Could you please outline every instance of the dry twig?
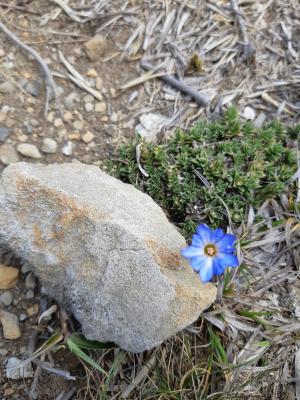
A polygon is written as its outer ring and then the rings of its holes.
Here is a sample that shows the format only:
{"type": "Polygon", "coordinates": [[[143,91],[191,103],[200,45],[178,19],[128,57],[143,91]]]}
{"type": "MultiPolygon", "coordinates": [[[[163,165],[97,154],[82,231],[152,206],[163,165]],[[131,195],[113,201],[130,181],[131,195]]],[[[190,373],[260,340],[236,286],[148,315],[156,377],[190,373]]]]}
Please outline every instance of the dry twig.
{"type": "Polygon", "coordinates": [[[256,51],[254,47],[251,43],[248,36],[247,30],[245,24],[244,18],[242,14],[238,5],[237,0],[230,0],[232,10],[235,16],[235,18],[239,28],[240,35],[242,42],[243,51],[242,52],[242,61],[246,61],[253,57],[256,51]]]}
{"type": "MultiPolygon", "coordinates": [[[[177,80],[177,79],[172,76],[168,75],[163,75],[158,77],[174,88],[191,97],[199,106],[204,106],[205,108],[209,102],[210,101],[208,97],[198,92],[198,91],[187,85],[182,81],[177,80]]],[[[144,69],[149,70],[154,70],[153,66],[145,62],[141,64],[144,69]]]]}
{"type": "Polygon", "coordinates": [[[44,75],[45,82],[46,88],[46,99],[44,113],[47,118],[49,107],[49,102],[52,94],[53,94],[60,110],[60,104],[59,99],[57,93],[56,86],[54,81],[53,76],[48,66],[38,52],[26,44],[22,42],[19,38],[4,25],[2,21],[0,21],[0,30],[6,34],[14,43],[26,52],[30,54],[39,64],[44,75]]]}

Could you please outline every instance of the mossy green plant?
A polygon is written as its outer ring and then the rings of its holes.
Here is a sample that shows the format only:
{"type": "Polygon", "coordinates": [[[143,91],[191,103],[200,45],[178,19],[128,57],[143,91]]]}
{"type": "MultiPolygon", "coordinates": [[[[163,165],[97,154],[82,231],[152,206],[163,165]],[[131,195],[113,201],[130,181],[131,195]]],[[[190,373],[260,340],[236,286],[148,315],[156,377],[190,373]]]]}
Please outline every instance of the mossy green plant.
{"type": "Polygon", "coordinates": [[[229,108],[223,119],[216,122],[201,121],[188,131],[178,130],[173,138],[162,144],[146,143],[139,137],[120,148],[115,159],[107,164],[108,172],[125,182],[131,183],[148,194],[169,213],[171,220],[182,226],[187,233],[193,231],[196,223],[203,221],[213,226],[224,226],[228,223],[225,203],[231,215],[232,221],[237,224],[241,223],[245,218],[250,205],[257,209],[266,199],[278,196],[287,190],[289,181],[297,169],[297,152],[295,144],[300,132],[300,124],[292,129],[285,129],[281,123],[275,121],[266,125],[261,129],[256,129],[252,123],[240,121],[236,108],[229,108]],[[140,144],[141,154],[140,162],[149,176],[147,177],[140,171],[136,158],[136,145],[140,144]]]}

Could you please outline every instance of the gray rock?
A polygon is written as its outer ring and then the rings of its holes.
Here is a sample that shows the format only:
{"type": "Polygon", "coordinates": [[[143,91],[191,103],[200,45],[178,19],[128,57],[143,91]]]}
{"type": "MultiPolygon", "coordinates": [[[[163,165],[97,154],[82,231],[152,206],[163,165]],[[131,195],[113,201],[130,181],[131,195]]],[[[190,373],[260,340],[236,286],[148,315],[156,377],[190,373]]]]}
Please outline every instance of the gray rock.
{"type": "Polygon", "coordinates": [[[11,130],[7,128],[3,127],[0,127],[0,142],[4,142],[7,138],[9,135],[11,130]]]}
{"type": "Polygon", "coordinates": [[[25,295],[26,299],[30,300],[34,298],[34,291],[31,289],[27,290],[27,291],[25,295]]]}
{"type": "Polygon", "coordinates": [[[7,144],[3,144],[0,148],[0,160],[3,164],[8,165],[15,163],[19,160],[18,154],[17,153],[12,145],[5,143],[7,144]]]}
{"type": "Polygon", "coordinates": [[[40,164],[19,163],[4,169],[0,185],[0,242],[9,243],[17,254],[29,262],[48,295],[59,302],[81,322],[83,331],[87,338],[100,341],[113,341],[126,350],[139,352],[152,348],[196,320],[204,309],[211,305],[216,295],[216,288],[211,284],[202,285],[198,277],[180,256],[180,249],[185,246],[185,240],[150,197],[131,186],[123,183],[101,171],[98,167],[76,163],[44,166],[40,164]]]}
{"type": "Polygon", "coordinates": [[[8,307],[12,304],[13,298],[13,296],[11,292],[9,291],[4,291],[0,296],[0,304],[2,304],[7,307],[8,307]]]}
{"type": "Polygon", "coordinates": [[[27,92],[28,93],[33,96],[36,97],[38,97],[40,92],[41,85],[39,81],[30,81],[26,83],[25,87],[24,87],[27,92]]]}
{"type": "Polygon", "coordinates": [[[33,274],[33,273],[29,272],[25,279],[25,287],[28,289],[35,289],[36,287],[36,280],[33,274]]]}
{"type": "Polygon", "coordinates": [[[33,377],[33,371],[31,363],[25,363],[21,360],[15,357],[10,357],[7,361],[5,366],[6,370],[6,378],[16,380],[20,379],[24,379],[33,377]]]}
{"type": "Polygon", "coordinates": [[[6,349],[0,349],[0,356],[4,356],[3,357],[7,356],[8,352],[8,350],[6,349]]]}
{"type": "Polygon", "coordinates": [[[68,141],[63,147],[62,151],[64,155],[69,156],[70,156],[74,153],[73,152],[75,145],[70,141],[68,141]]]}
{"type": "Polygon", "coordinates": [[[0,84],[0,93],[5,94],[10,94],[14,92],[15,88],[15,87],[11,82],[7,81],[0,84]]]}
{"type": "Polygon", "coordinates": [[[92,112],[94,109],[94,104],[92,103],[85,103],[85,108],[86,112],[92,112]]]}
{"type": "Polygon", "coordinates": [[[52,153],[52,154],[56,153],[57,149],[57,142],[53,139],[49,138],[45,138],[42,145],[41,150],[46,153],[52,153]]]}
{"type": "Polygon", "coordinates": [[[18,152],[24,156],[36,159],[38,159],[42,157],[36,145],[31,144],[27,143],[21,143],[23,144],[19,144],[17,147],[18,152]]]}
{"type": "Polygon", "coordinates": [[[28,318],[26,314],[22,313],[19,315],[19,318],[20,322],[23,322],[28,318]]]}

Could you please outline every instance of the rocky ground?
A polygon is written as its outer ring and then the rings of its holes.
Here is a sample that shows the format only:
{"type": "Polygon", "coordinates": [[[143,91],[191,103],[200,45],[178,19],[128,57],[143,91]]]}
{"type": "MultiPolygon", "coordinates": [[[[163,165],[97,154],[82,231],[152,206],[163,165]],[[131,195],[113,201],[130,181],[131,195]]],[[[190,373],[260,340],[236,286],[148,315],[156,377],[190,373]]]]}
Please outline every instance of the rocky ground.
{"type": "MultiPolygon", "coordinates": [[[[148,48],[153,50],[151,62],[164,56],[167,48],[161,48],[175,15],[167,3],[130,1],[124,5],[122,1],[115,0],[102,19],[85,24],[76,23],[50,0],[19,0],[0,4],[0,20],[23,41],[39,52],[53,73],[59,97],[59,104],[53,99],[50,104],[50,112],[44,117],[45,93],[45,82],[35,61],[17,47],[4,33],[0,31],[0,172],[7,165],[19,161],[50,163],[77,162],[100,165],[112,155],[115,147],[135,135],[135,128],[144,114],[151,112],[165,116],[165,130],[188,126],[205,111],[172,88],[163,87],[159,80],[149,80],[139,68],[140,48],[147,49],[143,34],[150,40],[156,18],[160,33],[148,48]],[[73,66],[91,90],[87,91],[74,82],[74,72],[69,76],[65,65],[73,66]],[[85,44],[94,37],[100,26],[103,42],[87,51],[85,44]],[[141,85],[136,86],[132,80],[142,76],[141,85]],[[152,20],[151,30],[145,28],[152,20]]],[[[270,53],[258,54],[258,84],[256,89],[252,72],[248,75],[248,68],[235,68],[231,56],[237,54],[238,40],[230,11],[221,0],[217,6],[209,2],[187,5],[186,13],[179,2],[173,4],[182,16],[176,20],[177,27],[190,14],[203,23],[202,34],[190,34],[188,26],[183,36],[203,41],[206,75],[188,77],[188,84],[203,87],[205,93],[213,93],[214,105],[211,111],[234,100],[239,101],[244,117],[255,121],[258,126],[270,117],[283,114],[283,118],[294,121],[298,114],[299,72],[296,53],[299,31],[296,15],[285,11],[293,4],[280,4],[272,10],[266,0],[257,6],[252,2],[246,12],[253,24],[256,20],[262,24],[255,34],[255,45],[264,43],[262,37],[269,38],[268,23],[274,23],[270,40],[265,41],[270,53]],[[223,22],[228,39],[219,31],[209,36],[223,22]],[[290,28],[293,18],[296,36],[291,36],[290,28]],[[284,25],[280,33],[276,33],[282,19],[284,25]],[[224,68],[224,55],[231,57],[224,68]],[[275,10],[280,9],[278,16],[274,17],[275,10]]],[[[0,265],[0,317],[2,325],[0,332],[0,399],[68,399],[66,395],[75,385],[57,375],[41,372],[38,385],[34,383],[32,370],[28,369],[26,378],[19,380],[8,379],[6,371],[2,367],[7,359],[12,357],[25,358],[30,352],[36,331],[41,340],[55,330],[59,322],[59,313],[43,325],[38,324],[38,317],[54,303],[41,294],[38,283],[24,265],[19,273],[0,265]]],[[[86,382],[80,378],[83,373],[77,358],[63,351],[58,355],[55,366],[60,367],[79,377],[75,386],[78,400],[84,397],[86,382]]],[[[190,47],[197,50],[197,44],[186,42],[181,49],[187,60],[191,56],[190,47]]],[[[18,268],[17,259],[7,263],[18,268]]],[[[181,42],[174,38],[174,43],[180,47],[181,42]]],[[[199,26],[194,23],[192,30],[199,26]]],[[[180,70],[180,61],[176,65],[180,70]]]]}

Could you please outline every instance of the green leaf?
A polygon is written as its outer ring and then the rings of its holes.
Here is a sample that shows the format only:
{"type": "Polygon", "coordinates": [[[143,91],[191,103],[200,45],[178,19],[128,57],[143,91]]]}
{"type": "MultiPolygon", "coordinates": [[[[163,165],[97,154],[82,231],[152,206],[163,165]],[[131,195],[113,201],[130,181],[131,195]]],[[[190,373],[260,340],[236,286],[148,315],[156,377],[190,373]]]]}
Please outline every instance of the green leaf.
{"type": "Polygon", "coordinates": [[[106,349],[110,348],[115,347],[115,344],[111,342],[102,343],[102,342],[88,340],[80,333],[73,333],[69,338],[69,340],[80,348],[91,350],[97,350],[106,349]]]}
{"type": "Polygon", "coordinates": [[[106,371],[99,365],[89,356],[76,344],[69,338],[67,341],[67,345],[70,351],[77,355],[80,358],[85,362],[97,370],[102,373],[106,376],[108,375],[106,371]]]}

